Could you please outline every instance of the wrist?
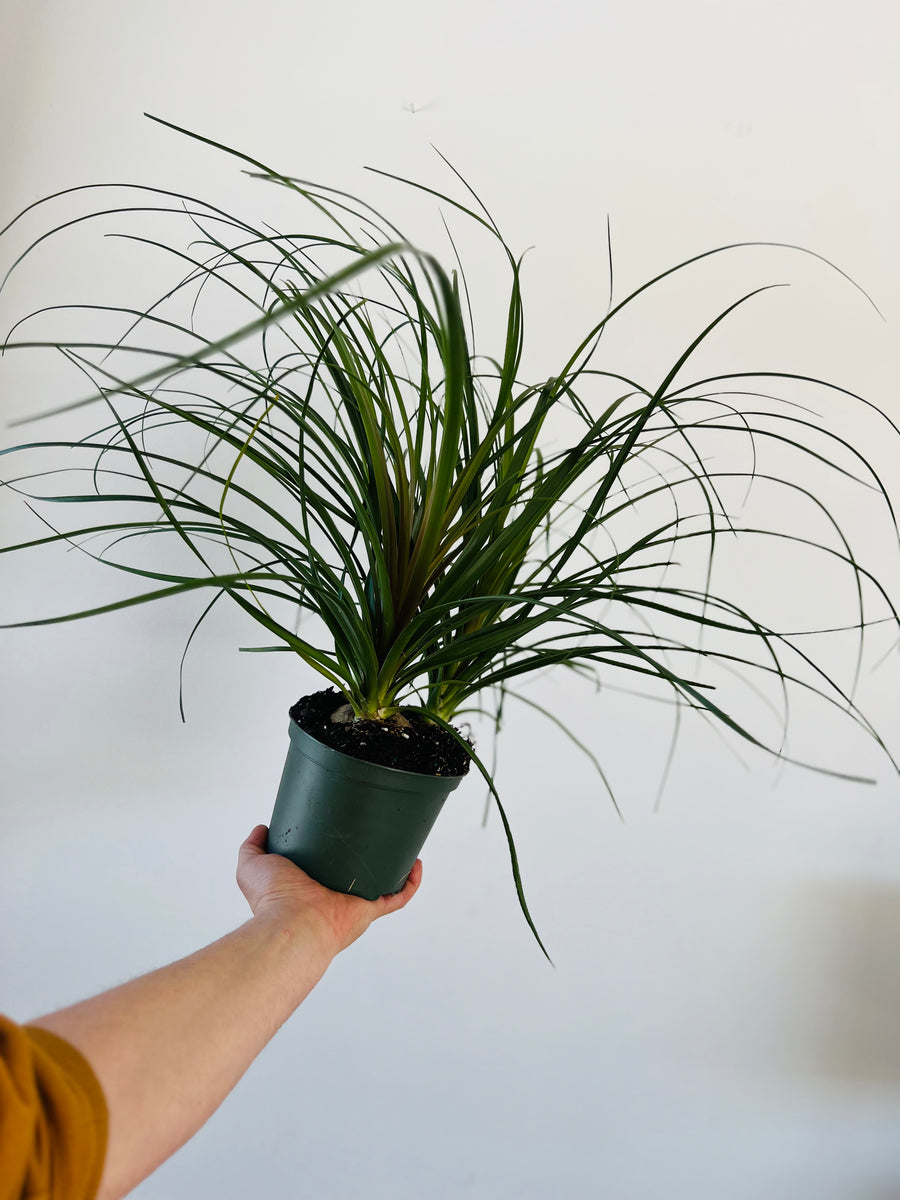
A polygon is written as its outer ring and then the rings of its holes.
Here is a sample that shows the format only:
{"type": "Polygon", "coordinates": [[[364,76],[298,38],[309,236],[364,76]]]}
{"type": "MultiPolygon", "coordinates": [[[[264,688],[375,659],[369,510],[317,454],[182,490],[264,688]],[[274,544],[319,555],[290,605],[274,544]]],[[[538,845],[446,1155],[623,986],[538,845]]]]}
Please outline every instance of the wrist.
{"type": "Polygon", "coordinates": [[[306,978],[313,977],[313,982],[322,976],[340,949],[333,932],[319,915],[307,907],[296,909],[275,905],[259,910],[247,924],[257,930],[264,941],[271,944],[276,954],[289,966],[296,966],[300,975],[306,978]]]}

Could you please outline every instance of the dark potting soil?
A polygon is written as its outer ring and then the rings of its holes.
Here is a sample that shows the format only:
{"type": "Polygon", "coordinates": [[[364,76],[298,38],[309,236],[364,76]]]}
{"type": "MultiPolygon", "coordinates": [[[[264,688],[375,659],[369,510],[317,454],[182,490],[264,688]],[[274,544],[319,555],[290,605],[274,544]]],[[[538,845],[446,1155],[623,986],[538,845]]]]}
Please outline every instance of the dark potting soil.
{"type": "Polygon", "coordinates": [[[459,776],[468,772],[470,760],[464,749],[444,729],[414,714],[405,715],[407,724],[400,724],[393,721],[364,720],[340,723],[331,720],[331,715],[347,701],[336,689],[329,688],[300,699],[290,710],[290,715],[306,733],[331,748],[362,760],[410,772],[436,776],[459,776]]]}

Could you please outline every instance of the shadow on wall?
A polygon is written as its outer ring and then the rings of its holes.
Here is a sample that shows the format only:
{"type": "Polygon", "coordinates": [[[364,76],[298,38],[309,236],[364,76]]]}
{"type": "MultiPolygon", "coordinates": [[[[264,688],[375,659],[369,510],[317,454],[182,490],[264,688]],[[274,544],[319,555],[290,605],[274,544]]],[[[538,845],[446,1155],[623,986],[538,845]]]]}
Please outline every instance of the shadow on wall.
{"type": "MultiPolygon", "coordinates": [[[[877,885],[827,884],[805,889],[802,919],[819,986],[806,996],[809,1007],[798,1005],[795,1018],[802,1023],[798,1040],[805,1066],[818,1075],[828,1077],[836,1084],[900,1085],[900,886],[877,885]]],[[[885,1200],[900,1200],[899,1190],[885,1200]]]]}

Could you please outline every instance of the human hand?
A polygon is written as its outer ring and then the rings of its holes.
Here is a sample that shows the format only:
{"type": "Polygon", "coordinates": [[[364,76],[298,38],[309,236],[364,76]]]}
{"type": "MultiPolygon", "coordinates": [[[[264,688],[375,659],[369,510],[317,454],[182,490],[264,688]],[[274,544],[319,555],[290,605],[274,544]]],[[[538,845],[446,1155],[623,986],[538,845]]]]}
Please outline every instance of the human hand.
{"type": "Polygon", "coordinates": [[[298,922],[312,924],[323,939],[331,957],[348,946],[364,933],[373,920],[403,908],[417,891],[422,877],[422,860],[416,861],[402,890],[398,893],[371,901],[333,891],[316,882],[291,861],[282,855],[265,852],[268,830],[265,825],[257,825],[240,848],[236,879],[255,916],[276,919],[292,927],[298,922]]]}

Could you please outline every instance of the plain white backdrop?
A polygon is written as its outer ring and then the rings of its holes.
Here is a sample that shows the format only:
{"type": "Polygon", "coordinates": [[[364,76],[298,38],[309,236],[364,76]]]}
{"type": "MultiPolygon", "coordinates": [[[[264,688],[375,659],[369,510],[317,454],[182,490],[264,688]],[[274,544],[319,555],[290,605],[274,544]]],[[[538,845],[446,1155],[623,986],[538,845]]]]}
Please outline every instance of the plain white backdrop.
{"type": "MultiPolygon", "coordinates": [[[[672,724],[668,710],[550,678],[535,693],[600,754],[626,813],[620,824],[586,761],[527,708],[510,709],[499,768],[532,909],[557,965],[546,965],[518,912],[499,821],[482,828],[483,790],[471,780],[454,795],[426,847],[424,888],[408,911],[377,926],[339,961],[205,1129],[135,1194],[144,1200],[235,1199],[254,1196],[539,1200],[565,1195],[630,1200],[898,1200],[900,1189],[900,788],[887,760],[850,724],[799,703],[791,746],[802,756],[877,779],[877,786],[844,783],[731,749],[702,726],[687,726],[658,812],[653,811],[672,724]]],[[[463,0],[452,7],[388,0],[376,5],[187,0],[0,0],[0,224],[41,194],[102,179],[172,186],[261,217],[284,215],[284,199],[244,178],[230,163],[143,120],[146,110],[239,147],[287,172],[370,195],[425,241],[438,229],[433,208],[361,171],[366,164],[447,186],[434,145],[478,188],[515,249],[526,249],[528,368],[542,379],[606,307],[606,217],[610,214],[620,292],[685,257],[719,243],[756,239],[803,244],[833,259],[872,295],[885,321],[832,272],[798,257],[745,252],[655,301],[621,347],[650,376],[725,302],[760,282],[792,282],[759,317],[726,335],[718,365],[794,367],[852,386],[899,420],[897,344],[900,319],[900,85],[896,5],[885,0],[758,0],[610,3],[463,0]]],[[[315,681],[283,656],[238,655],[246,623],[225,611],[209,622],[188,663],[186,726],[177,715],[177,663],[197,607],[176,603],[55,628],[0,632],[0,1005],[19,1020],[77,999],[193,950],[245,919],[232,871],[238,843],[270,810],[286,747],[286,708],[315,681]]],[[[115,597],[119,578],[70,553],[0,559],[0,621],[24,620],[115,597]]],[[[96,236],[66,258],[45,257],[0,299],[1,329],[46,298],[78,300],[124,282],[96,236]]],[[[829,586],[783,557],[767,570],[733,555],[721,590],[815,620],[829,586]]],[[[62,375],[0,362],[1,444],[20,440],[7,422],[55,402],[62,375]]],[[[885,521],[850,500],[850,530],[898,599],[898,548],[885,521]]],[[[875,671],[865,670],[859,702],[898,754],[896,653],[875,671]]],[[[900,450],[850,408],[840,428],[870,456],[900,503],[900,450]]],[[[40,527],[13,495],[0,492],[0,543],[37,535],[40,527]]],[[[493,263],[474,281],[491,291],[493,263]]],[[[0,241],[3,270],[16,247],[0,241]]]]}

